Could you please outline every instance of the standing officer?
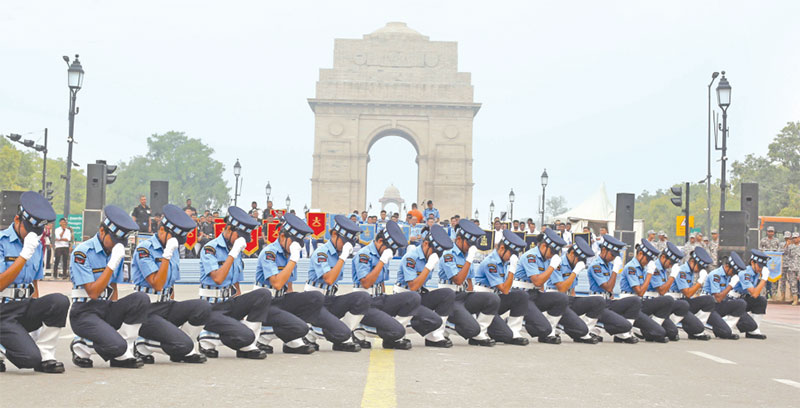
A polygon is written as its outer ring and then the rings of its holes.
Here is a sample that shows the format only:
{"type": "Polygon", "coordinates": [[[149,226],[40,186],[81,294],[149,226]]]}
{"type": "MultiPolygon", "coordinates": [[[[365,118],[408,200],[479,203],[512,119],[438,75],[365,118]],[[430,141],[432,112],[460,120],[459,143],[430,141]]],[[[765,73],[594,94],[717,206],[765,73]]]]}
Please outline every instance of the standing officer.
{"type": "MultiPolygon", "coordinates": [[[[673,277],[673,282],[667,294],[676,299],[675,306],[686,302],[690,309],[681,320],[674,321],[675,325],[680,321],[683,329],[687,332],[689,339],[704,340],[710,340],[710,336],[704,333],[706,323],[716,304],[713,297],[706,295],[694,297],[697,291],[701,289],[708,276],[707,268],[711,265],[712,260],[710,255],[702,248],[697,248],[690,256],[689,262],[678,267],[677,275],[673,277]],[[695,274],[698,275],[697,283],[693,283],[695,274]]],[[[682,258],[682,254],[674,253],[677,248],[671,244],[669,251],[662,252],[658,262],[666,268],[675,268],[675,265],[665,266],[672,262],[676,264],[682,258]]],[[[667,326],[667,322],[672,322],[668,319],[663,326],[670,336],[672,331],[677,332],[677,327],[667,326]]],[[[670,320],[676,315],[674,306],[670,320]]]]}
{"type": "Polygon", "coordinates": [[[767,302],[765,296],[761,295],[769,278],[770,272],[766,265],[770,257],[761,251],[753,249],[750,256],[749,265],[746,269],[738,273],[739,281],[737,285],[734,285],[733,292],[745,301],[747,305],[746,312],[742,317],[737,324],[737,328],[742,332],[746,332],[746,338],[762,339],[766,339],[766,335],[760,332],[760,324],[764,314],[766,313],[767,302]]]}
{"type": "Polygon", "coordinates": [[[710,314],[708,322],[711,326],[716,337],[726,339],[736,340],[740,337],[733,330],[745,314],[747,305],[744,300],[728,296],[739,282],[738,273],[746,269],[746,265],[736,252],[731,252],[729,258],[718,268],[710,273],[703,284],[702,295],[709,295],[713,297],[716,303],[714,311],[710,314]]]}
{"type": "Polygon", "coordinates": [[[643,238],[640,244],[636,246],[635,257],[621,270],[620,294],[621,298],[636,296],[643,298],[641,310],[633,326],[641,330],[641,337],[648,341],[653,341],[663,343],[669,341],[666,336],[666,332],[662,325],[671,313],[674,298],[666,296],[658,296],[657,292],[648,292],[651,280],[656,269],[656,265],[652,262],[659,254],[656,248],[643,238]]]}
{"type": "Polygon", "coordinates": [[[514,272],[519,261],[519,254],[527,245],[519,236],[508,230],[502,230],[500,240],[493,251],[479,264],[473,279],[473,292],[492,292],[498,294],[500,298],[500,305],[498,311],[487,331],[491,338],[504,343],[524,346],[529,344],[529,340],[522,336],[523,324],[531,336],[537,337],[549,333],[551,328],[542,314],[529,298],[528,294],[519,290],[511,290],[514,279],[514,272]],[[507,314],[505,321],[502,316],[507,314]]]}
{"type": "Polygon", "coordinates": [[[339,351],[359,351],[361,346],[350,341],[353,336],[352,332],[358,327],[364,315],[370,307],[371,301],[369,294],[360,291],[337,295],[339,288],[337,283],[342,277],[342,269],[353,250],[353,246],[357,241],[361,231],[359,226],[343,215],[335,215],[334,224],[330,231],[330,240],[323,245],[317,247],[311,255],[308,281],[305,286],[305,291],[315,291],[323,293],[325,297],[324,304],[314,325],[323,328],[323,333],[327,339],[333,339],[333,349],[339,351]]]}
{"type": "MultiPolygon", "coordinates": [[[[361,321],[363,331],[375,334],[383,339],[383,348],[409,350],[412,346],[411,341],[405,338],[406,326],[411,322],[415,310],[421,305],[421,297],[419,293],[410,291],[396,292],[390,295],[385,293],[385,282],[390,279],[389,268],[389,262],[397,252],[406,247],[408,243],[402,230],[395,221],[391,220],[386,223],[386,228],[379,232],[371,243],[358,251],[352,264],[352,277],[354,284],[354,291],[360,291],[367,292],[372,297],[371,306],[361,321]]],[[[357,338],[362,330],[357,330],[356,337],[363,348],[369,341],[357,338]]],[[[441,322],[433,320],[430,330],[434,330],[441,322]]]]}
{"type": "MultiPolygon", "coordinates": [[[[297,265],[303,246],[304,238],[314,232],[303,220],[291,213],[286,213],[279,226],[279,235],[277,240],[263,249],[258,258],[256,273],[256,285],[268,289],[273,295],[272,305],[264,323],[265,328],[259,341],[259,348],[271,353],[269,343],[274,336],[284,341],[282,352],[296,354],[311,354],[319,347],[307,342],[304,337],[308,332],[308,323],[314,323],[318,317],[324,302],[324,294],[315,291],[293,292],[293,283],[297,276],[297,265]],[[271,326],[273,333],[269,333],[271,326]]],[[[327,339],[336,344],[351,337],[330,337],[336,330],[331,331],[327,326],[322,328],[327,330],[327,339]]]]}
{"type": "Polygon", "coordinates": [[[539,336],[538,341],[542,343],[553,344],[560,344],[561,340],[557,332],[557,326],[569,304],[567,296],[559,291],[545,292],[544,287],[554,272],[558,276],[557,271],[561,264],[560,249],[567,244],[554,229],[547,229],[537,246],[527,251],[522,255],[517,267],[512,288],[525,291],[528,293],[530,299],[544,315],[550,326],[549,334],[539,336]]]}
{"type": "Polygon", "coordinates": [[[627,296],[613,301],[613,295],[618,273],[622,271],[622,260],[619,255],[620,251],[626,246],[623,242],[605,233],[599,243],[599,254],[593,258],[588,268],[589,285],[591,294],[603,296],[606,300],[606,308],[598,322],[604,324],[604,329],[613,337],[615,343],[622,343],[635,344],[639,342],[631,333],[631,329],[641,310],[642,305],[641,298],[637,296],[627,296]],[[615,316],[623,316],[629,324],[624,325],[615,316]],[[612,325],[610,329],[617,332],[615,336],[609,329],[608,324],[612,325]]]}
{"type": "MultiPolygon", "coordinates": [[[[564,327],[564,332],[572,338],[575,342],[591,344],[602,342],[602,337],[595,332],[595,328],[598,321],[605,309],[605,302],[602,296],[592,296],[576,297],[573,290],[577,285],[578,274],[586,270],[586,259],[596,256],[587,242],[583,237],[576,236],[574,242],[569,247],[566,253],[562,258],[558,270],[552,272],[546,284],[546,292],[560,292],[568,295],[569,305],[559,322],[564,327]]],[[[617,315],[616,320],[622,320],[623,327],[627,321],[617,315]]],[[[606,328],[615,333],[612,324],[606,328]]]]}
{"type": "Polygon", "coordinates": [[[220,235],[206,244],[202,249],[200,259],[201,285],[199,291],[200,298],[212,304],[212,309],[204,330],[199,336],[200,352],[209,358],[218,358],[216,346],[220,340],[226,347],[236,350],[236,358],[263,359],[267,357],[266,353],[257,347],[257,338],[260,333],[262,323],[266,318],[272,297],[270,293],[263,289],[255,289],[243,295],[240,284],[243,279],[244,264],[241,253],[251,238],[251,233],[258,225],[258,221],[249,216],[243,209],[231,205],[225,218],[226,225],[220,235]]]}
{"type": "Polygon", "coordinates": [[[132,255],[131,270],[132,279],[136,291],[146,293],[150,299],[147,319],[140,329],[139,334],[144,340],[137,342],[136,348],[138,355],[146,365],[154,363],[153,348],[168,354],[172,362],[205,363],[206,357],[198,351],[197,338],[209,319],[212,307],[210,303],[201,299],[184,300],[179,302],[174,300],[174,284],[180,277],[180,260],[178,247],[184,243],[188,234],[198,226],[194,220],[176,205],[168,204],[163,207],[161,225],[154,235],[148,239],[140,241],[132,255]]]}
{"type": "Polygon", "coordinates": [[[797,306],[799,301],[798,298],[798,277],[800,277],[800,232],[794,232],[792,235],[792,243],[787,247],[786,266],[787,274],[786,278],[789,283],[792,296],[792,306],[797,306]]]}
{"type": "MultiPolygon", "coordinates": [[[[46,225],[55,220],[55,214],[51,205],[44,197],[32,191],[26,191],[20,197],[20,204],[12,224],[7,229],[0,231],[0,342],[9,361],[19,368],[32,368],[36,371],[50,373],[64,373],[64,364],[55,359],[55,348],[61,328],[65,326],[69,303],[67,297],[61,294],[51,294],[40,297],[38,290],[38,281],[44,277],[43,269],[43,250],[40,244],[40,237],[46,225]]],[[[2,352],[0,352],[0,372],[5,371],[2,352]]]]}
{"type": "Polygon", "coordinates": [[[496,342],[488,336],[487,330],[499,308],[500,300],[498,294],[487,292],[472,292],[473,265],[477,251],[476,244],[485,233],[482,229],[469,220],[463,219],[453,226],[455,239],[453,248],[444,252],[438,267],[439,287],[452,289],[455,293],[455,301],[452,313],[448,322],[453,324],[455,331],[469,341],[469,345],[493,346],[496,342]]]}
{"type": "Polygon", "coordinates": [[[453,248],[453,242],[441,226],[434,223],[423,239],[421,245],[407,252],[401,259],[395,290],[399,292],[410,291],[421,293],[421,305],[415,312],[411,322],[412,328],[425,338],[425,346],[448,348],[453,346],[452,342],[445,335],[446,324],[447,320],[452,313],[455,299],[455,293],[451,288],[441,287],[432,290],[427,288],[426,284],[431,276],[436,270],[440,257],[444,251],[453,248]],[[434,324],[438,316],[438,324],[434,324]]]}
{"type": "Polygon", "coordinates": [[[103,209],[104,216],[98,232],[95,236],[77,246],[71,254],[70,273],[73,286],[71,295],[73,304],[70,313],[70,323],[73,331],[77,337],[71,344],[73,364],[87,369],[94,365],[90,357],[92,347],[84,339],[91,341],[96,352],[113,367],[138,368],[143,365],[143,361],[135,356],[134,347],[141,325],[146,319],[149,300],[146,294],[137,291],[119,299],[117,285],[124,282],[122,262],[125,255],[125,247],[129,233],[137,229],[137,225],[127,213],[118,207],[110,205],[103,209]]]}

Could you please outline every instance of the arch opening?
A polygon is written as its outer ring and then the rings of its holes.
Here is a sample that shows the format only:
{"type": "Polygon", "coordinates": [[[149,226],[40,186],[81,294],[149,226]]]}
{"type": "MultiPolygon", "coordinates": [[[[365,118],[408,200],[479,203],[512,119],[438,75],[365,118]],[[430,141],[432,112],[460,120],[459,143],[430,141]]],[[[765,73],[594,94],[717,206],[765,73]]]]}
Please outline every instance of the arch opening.
{"type": "Polygon", "coordinates": [[[371,205],[370,215],[379,215],[382,208],[386,208],[388,218],[393,212],[402,213],[404,203],[409,210],[412,202],[416,202],[418,191],[419,168],[418,163],[418,148],[413,138],[404,132],[395,131],[382,132],[373,137],[368,146],[368,157],[366,183],[367,187],[365,209],[371,205]]]}

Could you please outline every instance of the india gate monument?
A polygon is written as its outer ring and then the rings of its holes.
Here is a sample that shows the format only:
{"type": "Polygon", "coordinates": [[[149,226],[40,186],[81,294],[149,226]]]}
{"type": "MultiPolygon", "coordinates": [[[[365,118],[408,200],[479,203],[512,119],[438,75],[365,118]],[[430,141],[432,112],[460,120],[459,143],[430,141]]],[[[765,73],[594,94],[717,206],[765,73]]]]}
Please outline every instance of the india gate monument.
{"type": "Polygon", "coordinates": [[[378,140],[387,136],[399,136],[410,142],[416,150],[418,168],[416,202],[433,200],[443,216],[458,214],[468,217],[472,209],[472,153],[473,119],[482,105],[474,102],[470,73],[458,72],[457,42],[434,41],[399,22],[392,22],[360,39],[335,39],[333,67],[320,69],[315,98],[307,99],[315,117],[315,129],[312,182],[312,208],[321,208],[331,212],[346,213],[358,208],[366,208],[367,173],[370,147],[378,140]]]}

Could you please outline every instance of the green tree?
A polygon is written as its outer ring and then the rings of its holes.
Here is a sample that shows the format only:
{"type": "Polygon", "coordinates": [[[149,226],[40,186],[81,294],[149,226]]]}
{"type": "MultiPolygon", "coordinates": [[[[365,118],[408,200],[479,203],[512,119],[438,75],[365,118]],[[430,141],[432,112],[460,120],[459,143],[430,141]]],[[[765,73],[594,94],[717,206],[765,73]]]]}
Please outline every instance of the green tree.
{"type": "Polygon", "coordinates": [[[546,199],[546,214],[549,214],[553,217],[557,216],[564,213],[569,210],[567,203],[566,198],[562,196],[554,196],[546,199]]]}
{"type": "MultiPolygon", "coordinates": [[[[0,190],[30,190],[37,191],[41,190],[42,158],[39,154],[33,151],[24,151],[16,148],[13,143],[4,138],[0,138],[0,190]]],[[[63,211],[65,183],[62,177],[65,173],[66,160],[59,158],[47,158],[47,181],[52,182],[53,196],[53,206],[57,214],[63,211]]],[[[71,213],[80,214],[85,207],[86,179],[83,169],[73,168],[71,176],[71,213]]]]}
{"type": "Polygon", "coordinates": [[[131,209],[138,204],[138,197],[143,194],[149,196],[150,180],[162,180],[169,181],[169,202],[182,206],[186,199],[191,198],[197,208],[219,208],[230,202],[229,190],[223,178],[224,168],[222,163],[212,158],[214,150],[197,139],[187,137],[183,132],[171,131],[160,135],[155,134],[147,138],[148,151],[145,155],[132,157],[129,161],[120,163],[116,182],[108,187],[106,203],[114,204],[126,209],[131,209]]]}

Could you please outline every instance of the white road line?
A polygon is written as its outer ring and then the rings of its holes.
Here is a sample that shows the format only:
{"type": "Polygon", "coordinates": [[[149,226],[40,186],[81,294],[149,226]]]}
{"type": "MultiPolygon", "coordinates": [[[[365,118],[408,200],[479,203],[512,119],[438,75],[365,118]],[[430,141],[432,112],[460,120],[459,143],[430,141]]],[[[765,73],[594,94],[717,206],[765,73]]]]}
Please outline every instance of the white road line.
{"type": "Polygon", "coordinates": [[[800,388],[800,383],[791,380],[785,379],[773,379],[774,381],[790,386],[797,388],[800,388]]]}
{"type": "Polygon", "coordinates": [[[687,351],[690,353],[722,364],[736,364],[735,362],[728,360],[712,355],[703,352],[697,351],[687,351]]]}
{"type": "Polygon", "coordinates": [[[74,338],[74,334],[68,334],[70,335],[65,335],[59,336],[59,339],[70,339],[74,338]]]}

